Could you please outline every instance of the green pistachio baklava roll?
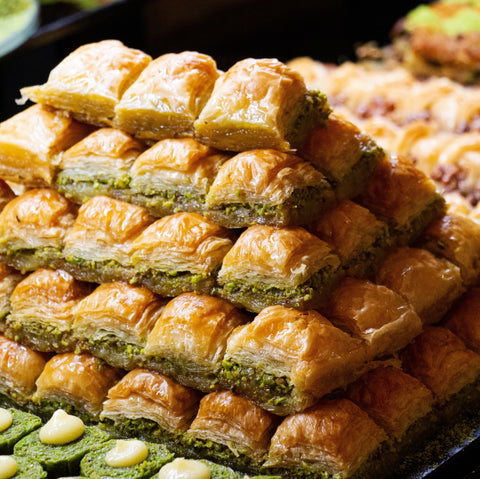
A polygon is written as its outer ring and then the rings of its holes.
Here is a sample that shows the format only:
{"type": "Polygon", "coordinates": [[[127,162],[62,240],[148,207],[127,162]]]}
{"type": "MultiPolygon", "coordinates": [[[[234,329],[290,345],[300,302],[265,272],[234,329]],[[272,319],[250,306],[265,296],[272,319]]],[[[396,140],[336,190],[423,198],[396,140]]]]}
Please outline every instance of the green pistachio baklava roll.
{"type": "Polygon", "coordinates": [[[221,166],[206,197],[207,210],[205,214],[215,222],[231,228],[246,227],[255,224],[266,224],[280,226],[295,225],[308,223],[334,204],[335,200],[331,186],[324,176],[309,163],[294,155],[268,149],[266,150],[252,150],[237,154],[221,166]]]}
{"type": "Polygon", "coordinates": [[[101,283],[120,280],[128,282],[134,278],[135,273],[131,264],[130,257],[132,243],[148,225],[152,223],[153,219],[144,208],[104,196],[96,196],[85,203],[81,206],[73,226],[65,238],[65,247],[63,253],[65,260],[64,268],[79,280],[101,283]]]}
{"type": "Polygon", "coordinates": [[[82,45],[67,56],[51,71],[45,84],[22,88],[21,92],[23,97],[38,103],[52,106],[61,110],[65,110],[72,116],[82,122],[103,126],[111,126],[114,116],[114,110],[124,93],[150,61],[151,57],[138,50],[128,48],[117,40],[106,40],[98,42],[82,45]]]}
{"type": "Polygon", "coordinates": [[[77,305],[74,312],[73,335],[78,344],[77,349],[87,351],[111,365],[119,368],[130,369],[141,366],[145,358],[144,350],[147,338],[161,314],[166,301],[156,295],[144,287],[135,286],[120,282],[113,282],[100,285],[90,294],[82,299],[77,305]]]}
{"type": "MultiPolygon", "coordinates": [[[[165,479],[173,477],[186,476],[191,477],[217,479],[242,479],[246,475],[235,471],[229,467],[225,466],[203,459],[187,459],[178,457],[161,468],[158,474],[151,479],[165,479]]],[[[253,479],[259,479],[258,476],[247,476],[253,479]]],[[[281,479],[279,478],[269,478],[272,479],[281,479]]]]}
{"type": "Polygon", "coordinates": [[[264,309],[252,322],[236,328],[229,338],[223,364],[223,368],[219,373],[221,384],[247,397],[265,409],[280,415],[284,415],[303,410],[313,404],[319,398],[346,384],[357,377],[366,359],[366,349],[363,341],[352,337],[338,328],[316,311],[300,311],[280,306],[273,306],[264,309]]]}
{"type": "Polygon", "coordinates": [[[63,152],[55,180],[57,190],[73,201],[80,204],[95,196],[102,195],[128,200],[130,196],[128,187],[130,182],[129,171],[138,155],[145,149],[143,145],[121,130],[110,128],[100,128],[67,150],[63,152]]]}
{"type": "Polygon", "coordinates": [[[10,455],[12,456],[0,456],[0,469],[6,478],[23,479],[42,479],[47,478],[48,474],[39,463],[29,458],[10,455]]]}
{"type": "Polygon", "coordinates": [[[109,390],[101,414],[102,423],[113,430],[122,437],[136,437],[150,441],[163,443],[173,451],[179,454],[183,453],[182,441],[183,435],[187,430],[198,410],[200,395],[197,391],[186,387],[159,373],[142,369],[134,369],[128,373],[114,386],[109,390]]]}
{"type": "Polygon", "coordinates": [[[216,293],[235,304],[242,306],[253,312],[259,312],[265,307],[275,304],[303,309],[315,308],[324,302],[331,290],[343,274],[338,256],[334,254],[327,244],[301,227],[288,227],[278,228],[270,226],[254,225],[244,231],[224,259],[218,275],[216,293]]]}
{"type": "Polygon", "coordinates": [[[315,128],[298,150],[298,155],[309,161],[317,168],[324,173],[332,185],[338,200],[348,199],[356,196],[363,191],[368,181],[379,162],[384,158],[385,154],[381,147],[376,144],[374,140],[352,123],[338,115],[331,114],[325,125],[315,128]]]}
{"type": "Polygon", "coordinates": [[[217,380],[216,374],[221,368],[228,339],[234,328],[246,322],[248,318],[232,305],[223,299],[192,293],[184,293],[171,300],[166,306],[148,337],[145,349],[146,367],[160,372],[173,378],[181,384],[208,392],[215,388],[217,380]]]}
{"type": "Polygon", "coordinates": [[[209,189],[220,167],[230,156],[211,147],[206,146],[191,138],[167,139],[158,142],[139,156],[130,170],[131,180],[130,187],[131,201],[146,208],[153,216],[160,217],[172,214],[179,211],[203,213],[206,207],[205,199],[209,189]]]}
{"type": "Polygon", "coordinates": [[[214,285],[217,273],[224,257],[232,246],[231,233],[226,229],[208,220],[196,213],[177,213],[158,220],[144,230],[132,243],[130,255],[130,259],[136,270],[138,280],[145,286],[155,292],[164,296],[176,296],[184,292],[210,293],[214,285]]]}
{"type": "Polygon", "coordinates": [[[40,427],[42,423],[41,419],[36,415],[13,408],[0,408],[0,455],[12,454],[14,445],[23,437],[40,427]]]}
{"type": "Polygon", "coordinates": [[[115,123],[117,127],[133,134],[137,137],[152,140],[185,136],[194,136],[194,123],[209,98],[220,72],[216,69],[216,63],[210,56],[191,51],[185,51],[177,54],[173,53],[165,54],[150,62],[137,79],[123,95],[121,100],[115,108],[115,123]]]}
{"type": "Polygon", "coordinates": [[[30,271],[46,267],[61,267],[63,263],[63,250],[66,235],[73,225],[77,211],[76,207],[57,192],[47,189],[34,189],[26,192],[8,203],[0,214],[0,257],[3,262],[21,271],[30,271]]]}
{"type": "Polygon", "coordinates": [[[4,264],[0,264],[0,333],[3,334],[5,330],[6,320],[11,311],[11,297],[14,290],[18,283],[23,279],[23,275],[22,275],[12,268],[4,264]]]}
{"type": "Polygon", "coordinates": [[[308,90],[302,76],[276,59],[249,59],[239,61],[217,79],[211,95],[195,124],[195,136],[204,143],[223,150],[240,151],[259,148],[271,148],[283,151],[290,151],[296,148],[311,129],[317,125],[323,125],[330,112],[326,96],[318,92],[308,90]]]}

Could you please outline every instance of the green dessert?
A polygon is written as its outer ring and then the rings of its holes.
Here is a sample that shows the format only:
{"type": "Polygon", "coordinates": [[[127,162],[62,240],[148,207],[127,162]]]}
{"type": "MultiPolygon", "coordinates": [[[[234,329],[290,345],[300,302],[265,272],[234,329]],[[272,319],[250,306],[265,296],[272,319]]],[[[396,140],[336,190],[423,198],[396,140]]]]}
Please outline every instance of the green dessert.
{"type": "Polygon", "coordinates": [[[12,408],[10,409],[0,409],[0,416],[3,416],[5,411],[11,415],[11,419],[12,421],[10,425],[4,429],[0,426],[0,454],[12,454],[14,446],[19,440],[41,426],[42,423],[39,417],[29,413],[21,411],[17,409],[12,408]]]}
{"type": "Polygon", "coordinates": [[[14,473],[11,475],[1,475],[1,477],[16,479],[42,479],[47,478],[47,473],[39,463],[29,458],[18,456],[0,456],[0,474],[14,473]]]}

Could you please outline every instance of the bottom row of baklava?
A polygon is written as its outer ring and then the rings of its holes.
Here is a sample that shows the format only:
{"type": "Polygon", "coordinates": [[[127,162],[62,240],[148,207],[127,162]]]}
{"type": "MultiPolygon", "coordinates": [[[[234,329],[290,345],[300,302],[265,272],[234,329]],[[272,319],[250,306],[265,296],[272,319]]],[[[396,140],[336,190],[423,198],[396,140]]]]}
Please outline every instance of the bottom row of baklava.
{"type": "Polygon", "coordinates": [[[283,418],[272,414],[232,391],[216,391],[203,395],[156,372],[138,368],[125,373],[88,354],[63,353],[47,357],[7,338],[0,336],[0,390],[5,405],[16,405],[47,418],[58,408],[77,414],[88,423],[99,422],[102,429],[111,431],[119,437],[135,437],[164,445],[176,454],[186,457],[208,459],[249,474],[279,474],[285,477],[381,477],[391,474],[392,464],[443,425],[456,418],[460,411],[478,411],[480,367],[480,288],[472,288],[449,313],[442,326],[429,326],[394,358],[369,364],[362,376],[345,388],[323,398],[310,408],[283,418]]]}

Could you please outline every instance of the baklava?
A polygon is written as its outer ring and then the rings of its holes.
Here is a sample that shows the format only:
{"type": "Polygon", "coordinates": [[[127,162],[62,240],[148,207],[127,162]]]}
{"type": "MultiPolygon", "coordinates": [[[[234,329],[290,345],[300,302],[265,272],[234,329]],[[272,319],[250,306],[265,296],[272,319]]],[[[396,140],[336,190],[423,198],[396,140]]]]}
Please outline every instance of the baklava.
{"type": "Polygon", "coordinates": [[[266,149],[268,150],[252,150],[237,154],[221,166],[206,197],[207,216],[217,223],[232,228],[245,227],[255,224],[264,224],[280,226],[295,225],[308,223],[334,204],[335,200],[331,186],[324,176],[309,163],[294,155],[266,149]]]}
{"type": "Polygon", "coordinates": [[[244,307],[253,312],[260,312],[263,308],[275,304],[303,309],[313,308],[324,302],[328,294],[341,276],[340,259],[331,250],[327,244],[301,227],[288,227],[278,228],[270,226],[256,225],[245,230],[224,258],[217,280],[219,286],[215,292],[233,303],[244,307]]]}
{"type": "Polygon", "coordinates": [[[194,130],[194,123],[210,96],[216,80],[220,74],[213,59],[207,55],[189,51],[185,51],[178,54],[165,54],[150,62],[134,83],[123,95],[121,100],[115,108],[115,123],[117,127],[133,134],[139,138],[154,140],[184,136],[193,136],[194,130]]]}
{"type": "Polygon", "coordinates": [[[296,148],[309,131],[316,125],[323,125],[330,112],[326,96],[318,92],[308,90],[301,75],[275,59],[249,59],[239,61],[217,79],[212,94],[194,125],[196,138],[204,143],[223,150],[240,151],[259,148],[270,148],[288,152],[296,148]]]}
{"type": "Polygon", "coordinates": [[[0,212],[3,210],[7,203],[8,203],[17,196],[15,193],[12,189],[6,182],[6,181],[0,179],[0,212]]]}
{"type": "Polygon", "coordinates": [[[0,427],[0,455],[12,454],[14,445],[23,437],[40,427],[42,423],[41,419],[36,415],[13,408],[7,409],[0,408],[0,413],[3,419],[5,418],[5,414],[7,414],[10,424],[6,427],[2,420],[2,427],[0,427]]]}
{"type": "Polygon", "coordinates": [[[82,45],[66,57],[51,71],[45,84],[22,88],[21,92],[23,96],[37,103],[45,104],[66,111],[80,121],[102,126],[110,126],[113,120],[115,107],[124,93],[137,78],[152,58],[141,51],[125,47],[119,40],[105,40],[99,42],[82,45]]]}
{"type": "Polygon", "coordinates": [[[0,333],[3,333],[5,329],[6,320],[11,311],[11,296],[16,286],[24,277],[12,268],[4,264],[0,264],[0,333]]]}

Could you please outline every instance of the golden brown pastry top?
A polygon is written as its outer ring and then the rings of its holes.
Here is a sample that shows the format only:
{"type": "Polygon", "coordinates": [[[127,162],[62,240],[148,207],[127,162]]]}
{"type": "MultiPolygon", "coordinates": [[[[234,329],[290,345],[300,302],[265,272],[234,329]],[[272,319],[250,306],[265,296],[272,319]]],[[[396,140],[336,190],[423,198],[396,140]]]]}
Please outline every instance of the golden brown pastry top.
{"type": "Polygon", "coordinates": [[[399,439],[413,423],[431,411],[433,402],[433,395],[420,381],[397,368],[389,366],[374,369],[368,372],[348,387],[346,397],[356,404],[365,412],[392,437],[399,439]]]}
{"type": "Polygon", "coordinates": [[[301,227],[290,227],[278,228],[270,226],[255,225],[247,229],[238,239],[232,248],[225,256],[219,275],[219,280],[221,284],[234,280],[245,282],[257,282],[278,287],[295,287],[303,283],[312,275],[325,266],[330,266],[335,270],[340,264],[339,258],[333,254],[327,244],[301,227]]]}
{"type": "Polygon", "coordinates": [[[209,273],[219,265],[232,244],[228,230],[217,225],[196,213],[178,213],[160,219],[144,230],[132,244],[132,260],[135,265],[152,267],[164,271],[186,271],[198,273],[209,273]]]}
{"type": "Polygon", "coordinates": [[[193,293],[184,293],[171,300],[166,306],[155,326],[149,335],[145,350],[146,354],[187,361],[196,363],[202,366],[214,366],[223,360],[227,339],[235,327],[245,322],[246,318],[238,310],[225,300],[206,295],[200,295],[193,293]]]}
{"type": "Polygon", "coordinates": [[[269,149],[265,150],[251,150],[239,153],[222,165],[209,191],[207,198],[207,205],[211,207],[219,204],[252,202],[273,205],[279,205],[286,201],[292,194],[294,190],[319,185],[325,177],[309,163],[297,156],[269,149]]]}
{"type": "Polygon", "coordinates": [[[247,399],[228,391],[209,393],[201,399],[198,413],[188,432],[199,438],[220,443],[242,452],[251,457],[260,459],[266,451],[275,425],[275,420],[273,415],[257,406],[247,399]]]}
{"type": "Polygon", "coordinates": [[[320,470],[333,474],[342,472],[346,474],[355,471],[386,438],[386,434],[368,415],[352,402],[346,399],[335,399],[331,400],[323,400],[316,405],[303,412],[295,414],[284,419],[277,429],[272,439],[268,460],[265,465],[296,465],[301,468],[305,463],[313,465],[320,470]]]}

